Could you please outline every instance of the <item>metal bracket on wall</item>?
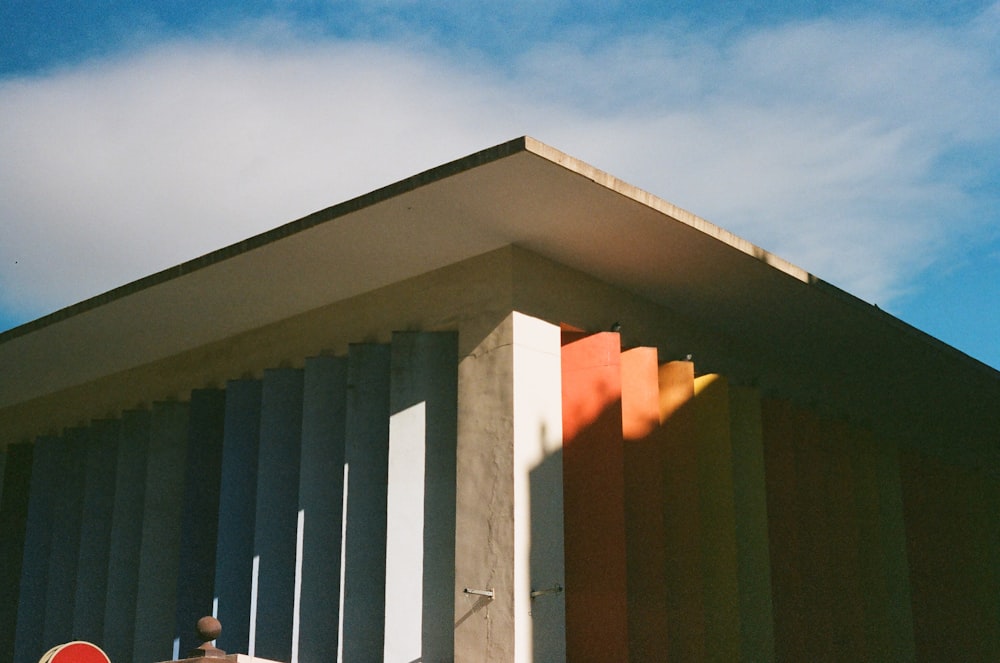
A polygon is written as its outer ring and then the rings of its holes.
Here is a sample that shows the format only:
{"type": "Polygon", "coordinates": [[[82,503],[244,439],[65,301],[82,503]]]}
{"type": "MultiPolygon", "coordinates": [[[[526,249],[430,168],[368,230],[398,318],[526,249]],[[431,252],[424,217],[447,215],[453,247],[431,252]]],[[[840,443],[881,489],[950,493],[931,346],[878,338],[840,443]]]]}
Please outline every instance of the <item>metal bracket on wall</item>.
{"type": "Polygon", "coordinates": [[[479,589],[465,588],[463,593],[467,594],[487,597],[493,600],[494,596],[494,589],[479,589]]]}
{"type": "Polygon", "coordinates": [[[563,591],[563,587],[556,583],[553,587],[545,589],[531,591],[530,596],[533,599],[541,596],[550,594],[559,593],[563,591]]]}

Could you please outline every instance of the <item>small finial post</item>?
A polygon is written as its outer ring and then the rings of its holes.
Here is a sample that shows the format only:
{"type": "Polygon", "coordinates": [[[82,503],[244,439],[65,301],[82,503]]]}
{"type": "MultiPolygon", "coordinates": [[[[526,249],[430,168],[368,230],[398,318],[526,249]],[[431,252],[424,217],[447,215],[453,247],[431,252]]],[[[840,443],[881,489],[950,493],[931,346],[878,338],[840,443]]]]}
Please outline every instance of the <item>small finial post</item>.
{"type": "Polygon", "coordinates": [[[224,658],[226,655],[225,651],[216,648],[212,643],[221,633],[222,628],[219,620],[211,616],[205,616],[198,620],[196,627],[198,637],[202,642],[201,646],[192,651],[190,655],[193,658],[199,657],[206,658],[224,658]]]}

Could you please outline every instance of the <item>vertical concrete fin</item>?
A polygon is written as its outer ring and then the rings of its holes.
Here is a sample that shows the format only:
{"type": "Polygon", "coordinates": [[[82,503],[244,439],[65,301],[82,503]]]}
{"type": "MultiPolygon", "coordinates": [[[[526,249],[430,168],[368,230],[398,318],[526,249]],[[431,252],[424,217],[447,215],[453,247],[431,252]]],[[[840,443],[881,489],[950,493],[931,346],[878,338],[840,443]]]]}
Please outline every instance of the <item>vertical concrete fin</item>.
{"type": "Polygon", "coordinates": [[[173,655],[174,621],[176,606],[176,586],[179,563],[180,534],[189,409],[187,403],[171,402],[158,402],[153,404],[148,452],[136,609],[136,620],[133,644],[134,660],[167,660],[173,655]]]}
{"type": "Polygon", "coordinates": [[[852,428],[851,432],[853,493],[858,532],[859,581],[862,588],[864,631],[864,658],[870,660],[889,660],[899,651],[891,636],[889,593],[887,575],[887,560],[881,541],[880,506],[876,451],[873,435],[852,428]]]}
{"type": "MultiPolygon", "coordinates": [[[[508,315],[461,358],[458,370],[458,427],[456,485],[456,583],[454,589],[455,661],[470,662],[494,660],[531,660],[520,651],[530,651],[530,634],[527,647],[520,640],[524,633],[520,620],[515,628],[515,605],[518,599],[515,579],[522,549],[514,545],[522,539],[514,528],[527,525],[515,512],[517,477],[513,474],[518,450],[512,439],[517,421],[515,414],[513,320],[508,315]],[[465,588],[493,588],[494,598],[463,593],[465,588]]],[[[525,578],[525,601],[530,592],[525,578]]],[[[529,610],[525,606],[523,614],[527,619],[529,610]]]]}
{"type": "Polygon", "coordinates": [[[42,637],[45,620],[45,605],[53,524],[53,509],[57,489],[52,478],[57,476],[61,442],[57,436],[41,436],[34,441],[30,489],[20,581],[14,659],[18,663],[35,663],[40,652],[46,651],[42,637]]]}
{"type": "Polygon", "coordinates": [[[108,582],[106,590],[102,647],[113,661],[133,661],[133,634],[135,626],[140,556],[141,552],[143,515],[145,500],[148,451],[151,427],[151,413],[147,410],[133,410],[124,412],[121,421],[117,460],[117,468],[108,555],[108,582]]]}
{"type": "Polygon", "coordinates": [[[565,335],[561,353],[563,432],[564,511],[565,515],[567,656],[568,660],[628,660],[624,482],[624,466],[622,432],[620,338],[617,333],[607,332],[584,336],[570,332],[565,335]]]}
{"type": "Polygon", "coordinates": [[[762,428],[764,440],[769,529],[769,545],[771,560],[772,595],[774,615],[776,656],[778,660],[807,660],[806,652],[807,624],[811,623],[806,613],[807,596],[802,558],[803,548],[810,544],[803,538],[798,510],[799,502],[799,482],[806,478],[800,478],[797,467],[798,437],[806,427],[801,415],[791,404],[785,401],[767,399],[762,402],[762,428]]]}
{"type": "Polygon", "coordinates": [[[81,427],[66,430],[61,438],[56,474],[49,478],[57,488],[53,498],[52,538],[49,560],[47,591],[45,598],[45,625],[42,639],[49,646],[73,640],[73,621],[77,580],[84,486],[84,477],[89,431],[81,427]]]}
{"type": "Polygon", "coordinates": [[[0,504],[0,660],[14,660],[14,654],[23,557],[25,549],[31,488],[33,445],[26,443],[17,443],[7,446],[2,497],[0,504]]]}
{"type": "Polygon", "coordinates": [[[299,488],[299,508],[301,549],[299,594],[297,607],[298,627],[297,655],[299,661],[336,661],[339,646],[336,635],[339,621],[343,502],[348,361],[346,357],[319,356],[306,359],[304,381],[302,437],[299,488]]]}
{"type": "Polygon", "coordinates": [[[705,660],[705,603],[701,564],[702,523],[699,490],[699,459],[694,406],[694,367],[690,361],[674,361],[662,365],[659,370],[660,413],[663,430],[663,503],[665,540],[668,632],[666,659],[670,661],[705,660]]]}
{"type": "MultiPolygon", "coordinates": [[[[971,467],[913,450],[900,453],[901,480],[916,655],[917,660],[953,660],[957,653],[964,660],[1000,660],[1000,599],[998,595],[997,544],[1000,539],[1000,525],[997,511],[1000,485],[992,468],[971,467]]],[[[895,604],[903,586],[895,567],[892,579],[895,604]]],[[[887,471],[892,459],[883,456],[887,471]]]]}
{"type": "Polygon", "coordinates": [[[102,420],[93,422],[89,430],[84,469],[84,485],[76,591],[73,624],[73,638],[98,643],[103,638],[109,565],[110,539],[114,506],[120,424],[119,420],[102,420]]]}
{"type": "Polygon", "coordinates": [[[886,585],[887,589],[888,630],[891,646],[902,660],[913,660],[917,658],[911,584],[911,571],[907,548],[907,526],[905,518],[901,465],[897,445],[884,440],[878,440],[875,445],[875,478],[877,486],[879,536],[878,543],[884,556],[886,585]]]}
{"type": "Polygon", "coordinates": [[[515,312],[512,316],[513,352],[513,378],[505,387],[512,390],[513,406],[514,591],[515,627],[515,661],[566,661],[566,628],[565,583],[561,368],[561,340],[559,327],[515,312]]]}
{"type": "Polygon", "coordinates": [[[261,381],[247,379],[229,381],[226,388],[222,463],[220,483],[219,510],[214,598],[218,600],[218,619],[226,626],[218,641],[219,648],[226,651],[247,652],[249,648],[249,626],[250,602],[260,431],[261,381]]]}
{"type": "Polygon", "coordinates": [[[392,348],[387,510],[385,660],[451,660],[454,656],[455,527],[457,392],[457,335],[452,333],[394,332],[392,348]]]}
{"type": "Polygon", "coordinates": [[[251,645],[253,655],[272,660],[289,661],[291,657],[293,624],[300,457],[303,404],[303,369],[280,368],[265,370],[262,384],[260,433],[258,467],[267,469],[257,474],[256,509],[254,532],[254,558],[257,565],[257,598],[256,611],[251,605],[251,615],[256,617],[256,630],[251,645]]]}
{"type": "Polygon", "coordinates": [[[628,568],[628,627],[630,660],[656,660],[662,658],[667,649],[668,628],[664,515],[663,468],[663,439],[660,418],[659,368],[656,348],[639,347],[623,352],[621,357],[626,527],[626,540],[628,568]]]}
{"type": "Polygon", "coordinates": [[[188,432],[179,567],[177,582],[177,604],[175,626],[179,653],[183,656],[202,643],[198,640],[193,626],[201,617],[212,614],[215,587],[216,545],[218,534],[220,490],[225,416],[225,392],[220,389],[198,389],[191,392],[190,420],[188,432]]]}
{"type": "Polygon", "coordinates": [[[829,576],[832,641],[834,646],[829,650],[841,660],[872,660],[871,656],[866,652],[862,576],[860,528],[857,507],[860,497],[857,490],[854,436],[850,426],[844,420],[825,420],[820,421],[819,461],[825,468],[825,487],[822,498],[825,503],[825,520],[823,526],[829,551],[827,568],[829,576]]]}
{"type": "Polygon", "coordinates": [[[389,345],[358,344],[349,346],[345,446],[347,518],[345,525],[343,606],[342,623],[343,640],[341,644],[344,661],[377,659],[383,650],[385,615],[385,596],[386,496],[388,476],[390,353],[389,345]]]}
{"type": "Polygon", "coordinates": [[[695,398],[693,402],[695,416],[698,462],[698,484],[701,522],[701,546],[705,620],[705,647],[707,660],[740,660],[740,629],[738,561],[729,386],[725,378],[718,375],[704,375],[694,379],[695,398]]]}
{"type": "Polygon", "coordinates": [[[810,661],[837,651],[835,631],[838,590],[832,571],[833,541],[829,515],[832,468],[822,440],[824,423],[815,411],[801,406],[794,406],[791,414],[794,433],[792,438],[796,476],[796,516],[800,543],[798,565],[803,585],[802,624],[808,636],[804,638],[803,656],[810,661]]]}
{"type": "Polygon", "coordinates": [[[775,661],[774,642],[774,618],[773,614],[766,486],[760,396],[754,388],[729,385],[730,426],[732,447],[733,482],[738,560],[740,633],[741,661],[775,661]]]}

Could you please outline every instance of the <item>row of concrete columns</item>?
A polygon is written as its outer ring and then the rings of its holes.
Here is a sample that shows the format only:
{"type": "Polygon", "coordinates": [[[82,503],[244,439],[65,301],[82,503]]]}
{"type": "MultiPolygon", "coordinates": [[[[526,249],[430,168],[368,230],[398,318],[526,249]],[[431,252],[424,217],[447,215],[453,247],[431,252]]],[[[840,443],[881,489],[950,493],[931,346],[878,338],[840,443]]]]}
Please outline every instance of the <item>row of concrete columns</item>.
{"type": "Polygon", "coordinates": [[[15,525],[4,531],[4,579],[16,600],[0,599],[14,626],[5,633],[5,658],[31,663],[54,644],[82,638],[102,645],[114,661],[151,662],[172,659],[198,645],[192,627],[199,616],[216,612],[225,626],[219,647],[280,661],[375,660],[453,658],[453,637],[457,354],[456,333],[397,333],[387,345],[353,345],[345,357],[320,356],[308,359],[303,367],[266,370],[262,377],[230,381],[223,389],[195,390],[187,402],[165,402],[34,441],[3,456],[10,476],[31,476],[18,497],[16,482],[7,482],[3,509],[13,524],[23,523],[19,541],[15,525]]]}
{"type": "Polygon", "coordinates": [[[1000,648],[1000,625],[991,619],[1000,607],[1000,484],[985,474],[906,451],[849,423],[712,375],[696,376],[691,361],[660,362],[655,348],[621,349],[618,333],[583,334],[514,312],[459,358],[456,333],[395,333],[390,344],[353,344],[344,356],[309,357],[302,368],[278,368],[213,389],[195,390],[187,402],[167,402],[7,449],[0,520],[0,581],[14,599],[0,602],[0,657],[31,663],[51,645],[79,637],[99,643],[118,661],[145,663],[173,658],[198,644],[189,625],[214,610],[224,625],[219,647],[280,661],[516,661],[857,660],[940,660],[950,641],[988,661],[1000,648]]]}
{"type": "Polygon", "coordinates": [[[566,636],[569,661],[633,660],[821,660],[828,656],[845,660],[912,660],[915,651],[899,463],[896,451],[844,423],[824,420],[807,409],[762,398],[754,388],[735,386],[718,375],[695,376],[692,362],[682,361],[660,365],[653,347],[620,351],[618,334],[563,334],[562,366],[566,571],[566,636]]]}

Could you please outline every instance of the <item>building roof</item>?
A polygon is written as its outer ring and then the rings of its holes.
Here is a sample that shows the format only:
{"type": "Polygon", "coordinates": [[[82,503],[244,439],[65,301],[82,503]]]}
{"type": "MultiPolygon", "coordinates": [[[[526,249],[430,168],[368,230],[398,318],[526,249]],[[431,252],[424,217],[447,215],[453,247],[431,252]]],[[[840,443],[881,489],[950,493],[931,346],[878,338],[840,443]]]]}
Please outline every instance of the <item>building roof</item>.
{"type": "Polygon", "coordinates": [[[515,245],[651,300],[709,328],[744,340],[759,352],[761,366],[778,364],[793,374],[814,374],[832,390],[847,390],[872,417],[897,408],[904,419],[936,410],[941,422],[965,419],[975,437],[1000,425],[1000,394],[1000,373],[793,265],[692,214],[533,139],[522,137],[446,164],[134,282],[0,334],[0,409],[213,342],[509,245],[515,245]]]}

